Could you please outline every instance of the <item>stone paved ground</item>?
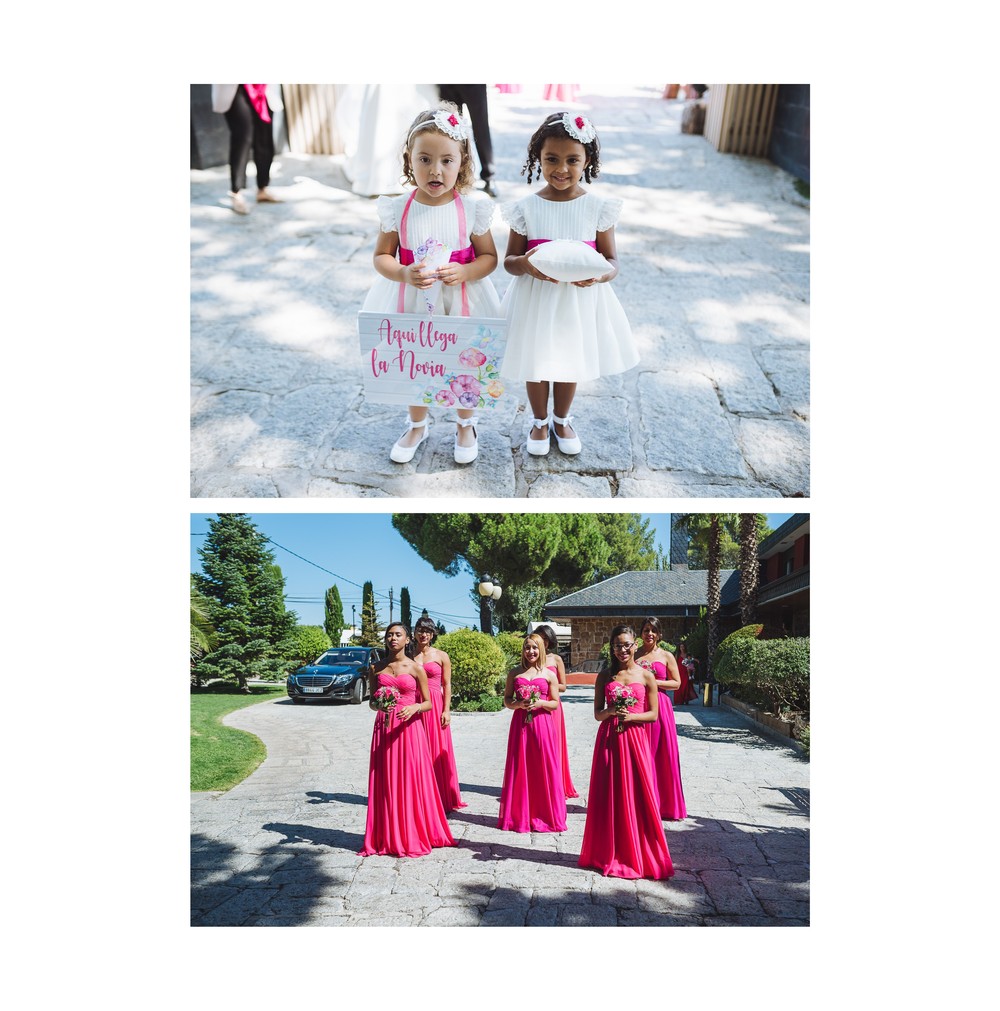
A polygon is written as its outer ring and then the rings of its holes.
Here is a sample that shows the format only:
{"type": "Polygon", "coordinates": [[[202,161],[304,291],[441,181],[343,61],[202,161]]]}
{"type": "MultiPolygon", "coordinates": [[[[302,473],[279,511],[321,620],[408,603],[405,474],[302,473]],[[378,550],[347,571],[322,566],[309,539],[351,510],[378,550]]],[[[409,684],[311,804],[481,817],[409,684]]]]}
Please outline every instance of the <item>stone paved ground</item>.
{"type": "MultiPolygon", "coordinates": [[[[616,233],[622,273],[614,283],[640,346],[641,364],[628,373],[581,385],[573,408],[585,449],[579,457],[528,457],[523,448],[530,417],[519,389],[480,424],[480,459],[461,469],[451,461],[452,426],[439,414],[426,445],[409,465],[392,465],[387,454],[402,428],[399,409],[364,402],[354,315],[374,277],[371,258],[376,232],[375,202],[350,193],[340,157],[280,155],[272,186],[286,203],[255,207],[246,219],[223,206],[229,175],[224,167],[191,172],[191,369],[192,381],[191,494],[195,497],[766,497],[809,496],[809,213],[788,175],[767,161],[720,154],[702,137],[679,132],[682,103],[662,101],[658,87],[629,87],[581,96],[579,106],[592,114],[602,140],[602,171],[594,191],[626,201],[616,233]]],[[[492,95],[491,112],[502,201],[529,192],[519,174],[530,133],[555,106],[523,95],[492,95]]],[[[502,258],[507,232],[497,213],[493,234],[502,258]]],[[[499,267],[493,278],[501,295],[511,278],[499,267]]]]}
{"type": "Polygon", "coordinates": [[[564,696],[571,768],[579,799],[569,801],[568,831],[560,834],[502,832],[495,827],[510,713],[454,714],[453,732],[463,798],[469,806],[448,816],[457,845],[419,858],[359,857],[366,815],[368,751],[374,714],[366,706],[330,705],[295,706],[285,698],[242,709],[226,718],[227,724],[256,733],[268,748],[268,759],[252,776],[226,794],[191,794],[192,871],[191,924],[199,926],[803,926],[809,923],[809,765],[793,748],[758,735],[744,716],[725,707],[682,706],[676,713],[688,819],[664,825],[676,873],[668,882],[626,881],[576,867],[585,819],[591,753],[597,726],[592,716],[593,688],[572,685],[564,696]]]}

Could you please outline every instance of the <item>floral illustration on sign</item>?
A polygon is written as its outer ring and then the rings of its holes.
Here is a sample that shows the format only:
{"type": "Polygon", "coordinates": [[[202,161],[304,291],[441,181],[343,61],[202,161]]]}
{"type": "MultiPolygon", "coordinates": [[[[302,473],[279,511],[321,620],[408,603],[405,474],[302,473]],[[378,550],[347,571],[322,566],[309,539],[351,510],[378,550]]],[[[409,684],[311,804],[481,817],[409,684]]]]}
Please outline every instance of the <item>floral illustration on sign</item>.
{"type": "Polygon", "coordinates": [[[476,339],[458,355],[458,361],[467,371],[448,374],[437,383],[426,387],[422,396],[422,403],[445,407],[456,406],[470,409],[488,407],[493,407],[504,392],[504,384],[499,375],[500,356],[494,347],[498,333],[485,326],[479,326],[476,339]]]}

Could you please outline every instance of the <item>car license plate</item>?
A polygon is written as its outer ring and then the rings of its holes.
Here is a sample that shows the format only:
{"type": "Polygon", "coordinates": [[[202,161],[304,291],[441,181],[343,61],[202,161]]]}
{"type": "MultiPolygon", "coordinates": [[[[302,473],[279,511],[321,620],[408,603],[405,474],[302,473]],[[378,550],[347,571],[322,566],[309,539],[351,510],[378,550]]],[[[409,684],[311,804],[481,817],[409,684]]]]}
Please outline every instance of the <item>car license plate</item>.
{"type": "Polygon", "coordinates": [[[305,693],[322,693],[323,689],[322,687],[315,687],[307,686],[302,689],[305,693]]]}

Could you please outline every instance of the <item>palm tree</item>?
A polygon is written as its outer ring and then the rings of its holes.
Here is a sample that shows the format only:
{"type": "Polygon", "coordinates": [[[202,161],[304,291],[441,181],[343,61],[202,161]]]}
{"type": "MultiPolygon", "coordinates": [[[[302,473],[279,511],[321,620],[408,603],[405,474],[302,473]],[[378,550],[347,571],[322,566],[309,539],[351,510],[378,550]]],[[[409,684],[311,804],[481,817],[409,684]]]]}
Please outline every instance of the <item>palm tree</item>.
{"type": "Polygon", "coordinates": [[[743,626],[751,625],[756,617],[757,597],[759,573],[758,548],[758,527],[760,513],[739,514],[740,568],[740,606],[741,622],[743,626]]]}
{"type": "Polygon", "coordinates": [[[707,655],[704,659],[705,681],[712,683],[712,658],[719,642],[719,614],[721,607],[721,578],[722,534],[724,527],[731,532],[736,524],[736,514],[699,514],[675,514],[672,518],[674,523],[686,528],[692,539],[703,538],[707,540],[708,556],[707,597],[707,622],[708,634],[707,655]]]}
{"type": "Polygon", "coordinates": [[[211,601],[196,589],[194,583],[193,575],[190,593],[190,657],[193,662],[215,648],[217,644],[215,630],[210,618],[211,601]]]}

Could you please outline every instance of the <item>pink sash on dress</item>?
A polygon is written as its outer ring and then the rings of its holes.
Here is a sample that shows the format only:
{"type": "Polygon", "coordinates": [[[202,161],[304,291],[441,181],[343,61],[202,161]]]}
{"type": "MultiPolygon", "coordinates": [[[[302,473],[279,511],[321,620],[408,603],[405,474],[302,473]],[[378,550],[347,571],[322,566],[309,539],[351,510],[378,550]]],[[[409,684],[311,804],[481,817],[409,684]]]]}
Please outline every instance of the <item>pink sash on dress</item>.
{"type": "MultiPolygon", "coordinates": [[[[459,250],[453,252],[449,258],[450,262],[469,263],[475,259],[475,251],[471,244],[467,245],[467,231],[464,205],[457,190],[454,195],[459,226],[459,250]]],[[[400,246],[399,251],[399,262],[404,266],[414,263],[413,251],[406,247],[406,222],[411,204],[417,192],[413,191],[407,200],[402,213],[399,225],[400,246]]],[[[465,281],[461,284],[462,315],[468,317],[470,313],[465,281]]],[[[397,311],[404,312],[405,282],[400,282],[399,289],[397,311]]]]}

